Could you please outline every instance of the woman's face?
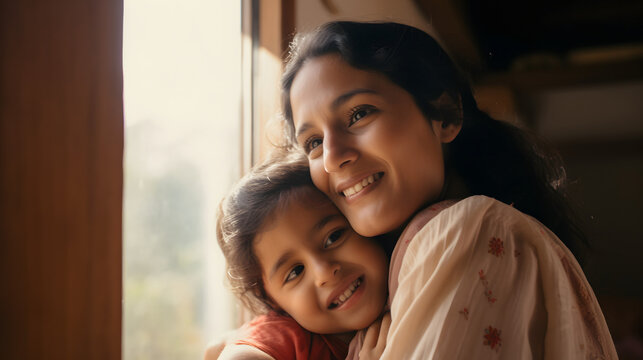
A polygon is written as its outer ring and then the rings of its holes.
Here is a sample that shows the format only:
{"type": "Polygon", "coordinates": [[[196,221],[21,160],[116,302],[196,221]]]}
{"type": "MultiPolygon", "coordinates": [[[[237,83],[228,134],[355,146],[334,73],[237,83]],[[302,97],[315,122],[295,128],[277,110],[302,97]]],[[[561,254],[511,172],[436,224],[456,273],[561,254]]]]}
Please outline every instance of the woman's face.
{"type": "Polygon", "coordinates": [[[365,236],[374,236],[395,230],[401,226],[416,212],[428,203],[438,198],[444,183],[444,170],[442,143],[452,141],[460,127],[450,126],[443,128],[440,121],[427,121],[409,93],[380,73],[352,68],[337,55],[331,54],[307,60],[293,81],[290,97],[297,142],[308,155],[312,177],[316,186],[331,198],[348,219],[355,230],[365,236]]]}

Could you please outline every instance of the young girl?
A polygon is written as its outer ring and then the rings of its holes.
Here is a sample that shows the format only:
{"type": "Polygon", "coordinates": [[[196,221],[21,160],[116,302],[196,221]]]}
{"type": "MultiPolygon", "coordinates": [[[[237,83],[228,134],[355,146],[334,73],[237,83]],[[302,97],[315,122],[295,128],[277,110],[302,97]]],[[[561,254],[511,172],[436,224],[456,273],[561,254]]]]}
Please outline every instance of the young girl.
{"type": "Polygon", "coordinates": [[[403,252],[401,263],[390,269],[399,283],[391,305],[392,322],[383,358],[542,358],[561,359],[616,358],[614,347],[598,303],[571,250],[580,258],[585,242],[567,203],[564,191],[564,171],[557,158],[549,153],[527,133],[507,123],[496,121],[479,110],[466,80],[432,37],[416,28],[394,23],[332,22],[309,34],[297,36],[281,83],[287,134],[294,147],[307,153],[313,183],[335,203],[360,235],[402,234],[394,252],[403,252]],[[431,204],[444,199],[460,200],[430,220],[431,204]]]}
{"type": "MultiPolygon", "coordinates": [[[[343,359],[347,356],[348,344],[356,330],[366,328],[382,314],[387,297],[388,257],[381,245],[354,232],[345,218],[326,196],[313,187],[307,161],[296,153],[287,157],[269,161],[257,167],[242,179],[221,205],[217,222],[217,239],[226,259],[228,279],[236,295],[255,313],[264,314],[245,326],[241,337],[225,348],[219,359],[255,358],[260,359],[343,359]]],[[[376,326],[366,348],[377,359],[383,348],[383,339],[378,342],[378,331],[376,326]]]]}

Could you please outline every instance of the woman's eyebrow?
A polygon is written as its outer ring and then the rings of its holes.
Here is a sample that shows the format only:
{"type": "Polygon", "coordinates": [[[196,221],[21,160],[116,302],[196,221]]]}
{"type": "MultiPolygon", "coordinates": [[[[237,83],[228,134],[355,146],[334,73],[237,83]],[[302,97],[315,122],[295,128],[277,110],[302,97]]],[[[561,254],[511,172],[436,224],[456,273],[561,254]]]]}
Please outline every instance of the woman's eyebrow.
{"type": "MultiPolygon", "coordinates": [[[[374,90],[370,89],[362,88],[356,88],[358,89],[353,89],[342,94],[335,99],[331,104],[331,110],[335,111],[339,107],[350,99],[356,95],[365,93],[370,94],[378,94],[378,92],[374,90]]],[[[308,123],[304,123],[296,132],[295,138],[298,138],[310,128],[314,126],[308,123]]]]}
{"type": "Polygon", "coordinates": [[[332,110],[335,110],[354,96],[358,94],[366,93],[373,94],[377,94],[376,90],[362,88],[358,88],[349,91],[339,96],[332,102],[331,107],[332,110]]]}

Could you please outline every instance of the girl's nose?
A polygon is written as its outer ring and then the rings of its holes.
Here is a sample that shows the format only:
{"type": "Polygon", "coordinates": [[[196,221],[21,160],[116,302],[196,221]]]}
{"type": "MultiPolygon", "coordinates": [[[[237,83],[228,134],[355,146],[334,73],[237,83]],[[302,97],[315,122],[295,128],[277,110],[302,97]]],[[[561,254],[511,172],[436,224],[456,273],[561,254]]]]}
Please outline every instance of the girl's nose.
{"type": "Polygon", "coordinates": [[[340,263],[324,260],[325,259],[320,259],[315,262],[315,282],[318,287],[320,287],[333,282],[337,277],[341,269],[340,263]]]}
{"type": "Polygon", "coordinates": [[[323,152],[324,168],[327,173],[339,171],[341,168],[357,160],[359,154],[358,152],[351,142],[350,135],[339,131],[332,131],[324,135],[323,146],[323,152]]]}

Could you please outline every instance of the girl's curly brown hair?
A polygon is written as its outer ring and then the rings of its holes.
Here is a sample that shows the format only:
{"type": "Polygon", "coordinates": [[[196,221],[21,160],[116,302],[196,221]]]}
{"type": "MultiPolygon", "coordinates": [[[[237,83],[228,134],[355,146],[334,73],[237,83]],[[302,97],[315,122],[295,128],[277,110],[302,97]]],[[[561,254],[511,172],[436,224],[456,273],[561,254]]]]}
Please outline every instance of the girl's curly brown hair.
{"type": "Polygon", "coordinates": [[[317,191],[311,180],[307,159],[299,152],[281,152],[255,167],[237,183],[229,194],[220,204],[217,216],[216,231],[217,240],[226,260],[227,280],[231,290],[252,313],[258,314],[273,310],[279,311],[272,302],[264,289],[260,264],[252,249],[254,241],[266,220],[304,190],[317,191]]]}

